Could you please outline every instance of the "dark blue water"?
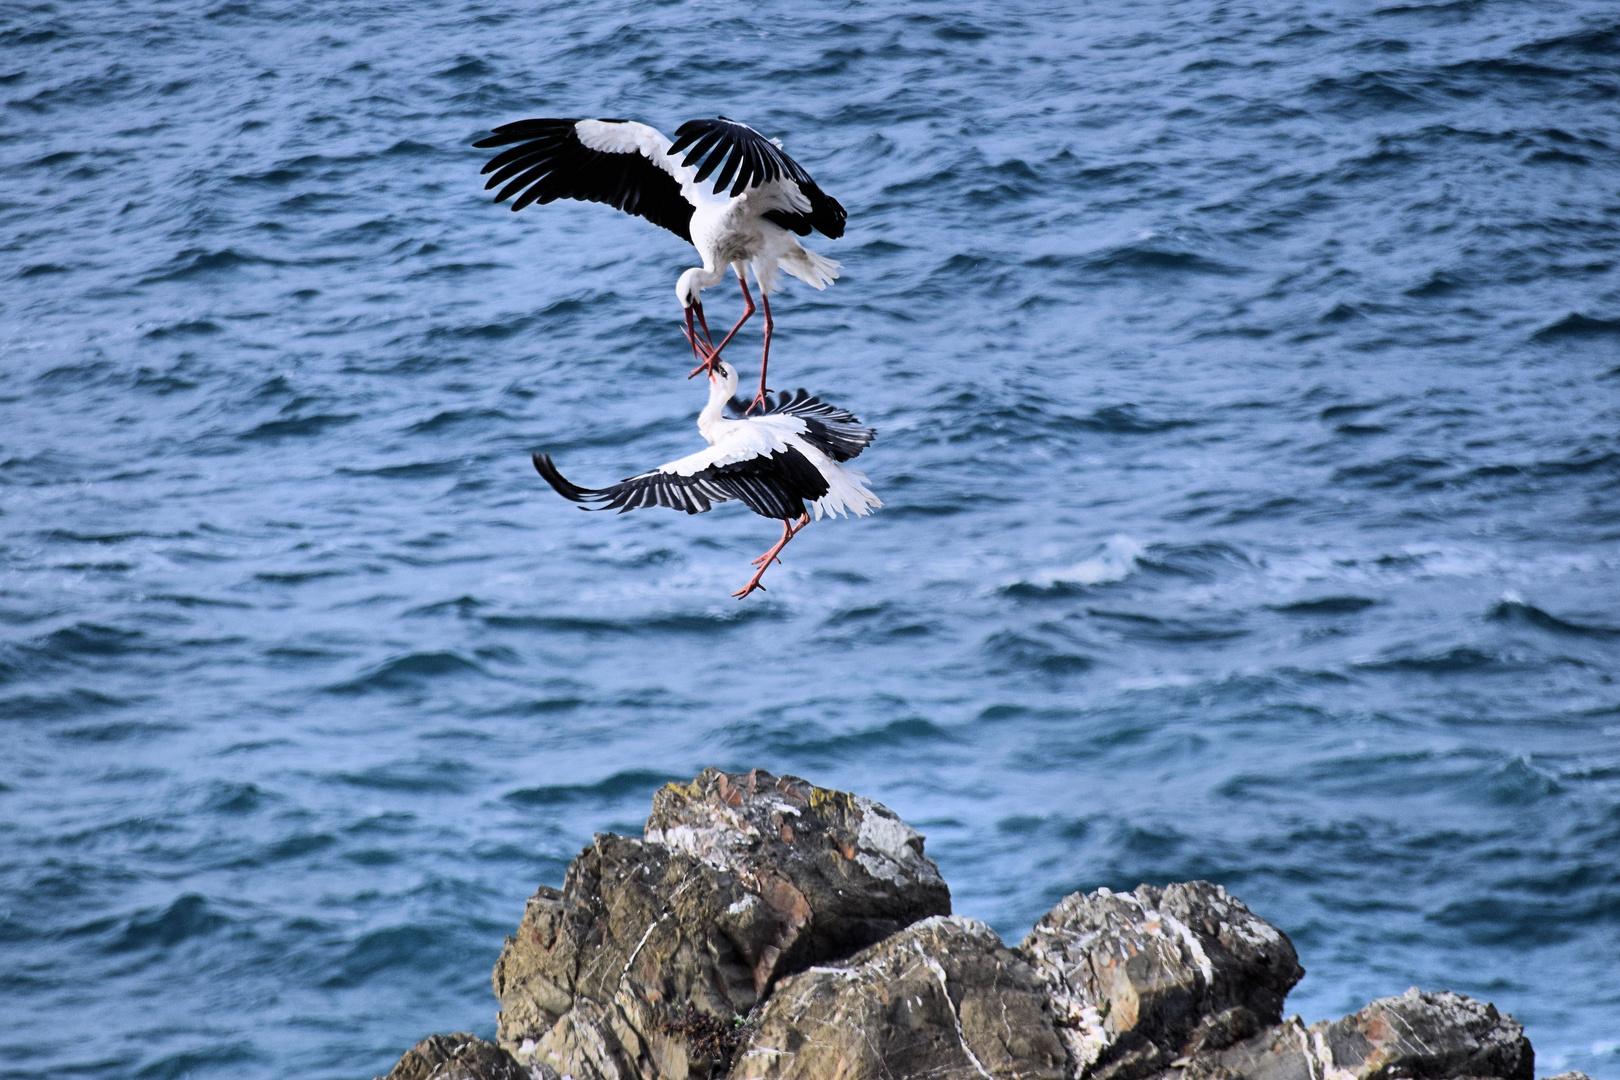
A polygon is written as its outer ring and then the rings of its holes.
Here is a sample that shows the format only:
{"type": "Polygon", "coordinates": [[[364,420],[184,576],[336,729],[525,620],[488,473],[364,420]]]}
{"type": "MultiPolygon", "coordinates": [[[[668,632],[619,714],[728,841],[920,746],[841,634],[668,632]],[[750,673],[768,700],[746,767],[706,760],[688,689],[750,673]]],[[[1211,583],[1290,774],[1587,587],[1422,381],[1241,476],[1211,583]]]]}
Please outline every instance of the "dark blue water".
{"type": "MultiPolygon", "coordinates": [[[[926,831],[957,905],[1014,938],[1067,891],[1202,877],[1222,882],[1293,936],[1308,972],[1289,1005],[1312,1021],[1416,984],[1487,997],[1526,1023],[1543,1074],[1573,1067],[1620,1079],[1620,15],[1605,1],[1278,5],[1267,16],[1215,1],[951,9],[939,4],[138,3],[62,0],[0,11],[0,1077],[368,1077],[429,1031],[494,1029],[487,971],[535,885],[554,882],[593,830],[637,830],[655,786],[712,764],[786,771],[881,798],[926,831]],[[527,458],[544,447],[582,484],[616,479],[699,446],[672,284],[693,253],[670,235],[599,206],[491,207],[468,144],[491,125],[533,115],[635,116],[664,128],[722,112],[776,135],[851,212],[847,237],[807,242],[846,265],[834,289],[781,294],[773,382],[818,391],[879,428],[863,464],[888,507],[872,519],[814,524],[745,604],[729,598],[777,529],[733,504],[708,515],[582,515],[543,488],[527,458]]],[[[709,309],[724,324],[738,305],[719,287],[709,309]]]]}

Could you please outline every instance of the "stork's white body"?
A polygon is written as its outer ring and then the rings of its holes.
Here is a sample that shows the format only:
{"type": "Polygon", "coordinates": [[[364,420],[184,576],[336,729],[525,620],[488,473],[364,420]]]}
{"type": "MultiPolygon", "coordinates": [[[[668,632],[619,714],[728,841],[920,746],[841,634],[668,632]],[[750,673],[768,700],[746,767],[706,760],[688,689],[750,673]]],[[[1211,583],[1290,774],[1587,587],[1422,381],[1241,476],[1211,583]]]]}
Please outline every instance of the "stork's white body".
{"type": "Polygon", "coordinates": [[[808,214],[811,204],[794,180],[783,177],[748,187],[738,194],[715,193],[709,184],[696,181],[697,166],[683,165],[680,154],[670,154],[671,140],[652,126],[635,122],[611,122],[589,119],[576,123],[577,137],[586,148],[608,153],[639,152],[680,184],[681,194],[693,207],[689,228],[692,242],[704,263],[681,274],[676,293],[685,308],[698,303],[700,290],[720,283],[729,267],[743,280],[749,270],[763,293],[768,295],[780,289],[779,271],[785,271],[821,291],[836,278],[841,264],[805,249],[793,233],[762,216],[774,210],[808,214]]]}
{"type": "Polygon", "coordinates": [[[847,214],[780,145],[745,124],[721,117],[685,122],[672,140],[648,125],[622,119],[531,119],[500,126],[476,147],[507,147],[484,165],[488,189],[503,185],[495,198],[498,203],[515,196],[511,209],[566,198],[606,203],[665,228],[693,244],[704,261],[682,273],[675,285],[694,359],[712,372],[724,348],[756,310],[747,279],[751,272],[761,291],[764,325],[759,392],[751,408],[764,405],[773,321],[768,295],[779,288],[782,271],[822,290],[838,276],[839,263],[803,248],[798,239],[814,230],[835,240],[844,234],[847,214]],[[743,315],[717,345],[713,340],[703,310],[700,291],[723,282],[728,267],[736,273],[744,301],[743,315]]]}
{"type": "Polygon", "coordinates": [[[817,521],[825,514],[863,516],[882,506],[881,500],[866,487],[866,474],[842,465],[803,436],[808,429],[805,420],[795,415],[777,414],[731,419],[723,417],[723,408],[737,389],[738,378],[735,369],[723,362],[712,376],[709,401],[698,417],[697,428],[710,447],[659,466],[657,471],[678,476],[692,476],[707,470],[792,449],[805,457],[827,481],[828,493],[811,502],[811,512],[817,521]]]}
{"type": "Polygon", "coordinates": [[[703,266],[687,271],[677,282],[677,296],[685,307],[696,301],[700,290],[721,283],[729,266],[740,279],[750,270],[763,295],[772,295],[781,288],[779,272],[783,271],[822,291],[839,276],[840,263],[804,248],[794,234],[762,217],[774,200],[753,197],[752,191],[717,203],[722,197],[711,196],[695,207],[691,223],[692,243],[704,261],[703,266]]]}
{"type": "Polygon", "coordinates": [[[783,537],[754,564],[760,568],[735,596],[742,598],[761,587],[760,579],[785,546],[807,523],[826,514],[863,516],[883,505],[867,487],[865,475],[842,464],[860,454],[876,435],[852,414],[799,390],[780,395],[762,415],[728,420],[721,411],[738,386],[736,370],[718,359],[709,370],[710,396],[696,423],[709,447],[601,489],[583,488],[564,478],[548,454],[533,454],[534,467],[558,494],[586,509],[629,511],[655,505],[699,515],[716,503],[739,499],[755,513],[782,522],[783,537]]]}

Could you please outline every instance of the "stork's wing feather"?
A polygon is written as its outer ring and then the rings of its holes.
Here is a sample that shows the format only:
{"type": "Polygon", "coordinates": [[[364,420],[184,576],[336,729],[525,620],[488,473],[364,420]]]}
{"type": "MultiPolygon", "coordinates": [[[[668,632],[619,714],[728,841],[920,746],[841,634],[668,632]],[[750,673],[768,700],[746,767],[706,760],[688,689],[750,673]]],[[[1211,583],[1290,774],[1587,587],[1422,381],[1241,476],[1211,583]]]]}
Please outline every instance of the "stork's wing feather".
{"type": "Polygon", "coordinates": [[[857,456],[876,438],[874,429],[863,426],[852,413],[824,402],[800,388],[796,391],[779,393],[774,400],[768,398],[763,416],[779,415],[799,417],[807,428],[800,436],[841,463],[857,456]]]}
{"type": "Polygon", "coordinates": [[[694,204],[687,196],[691,173],[668,154],[669,140],[648,125],[623,120],[529,119],[493,128],[493,135],[474,144],[478,148],[510,146],[485,164],[482,173],[491,174],[485,190],[504,184],[495,197],[497,203],[516,196],[511,206],[514,212],[534,202],[545,204],[561,198],[600,202],[648,220],[690,242],[690,222],[694,204]]]}
{"type": "Polygon", "coordinates": [[[760,187],[777,182],[789,182],[796,185],[808,206],[802,209],[772,209],[763,215],[769,220],[804,237],[812,228],[833,239],[843,236],[847,214],[842,206],[818,187],[806,171],[776,144],[746,125],[722,117],[688,121],[679,127],[667,153],[673,158],[685,151],[682,166],[698,168],[692,181],[700,185],[712,175],[716,177],[712,190],[717,196],[729,185],[732,198],[751,187],[760,187]]]}
{"type": "Polygon", "coordinates": [[[708,511],[712,504],[737,499],[761,516],[784,520],[796,518],[805,513],[804,501],[819,499],[829,491],[827,481],[803,455],[791,448],[762,457],[756,457],[686,475],[656,470],[634,476],[603,489],[584,489],[564,479],[547,454],[535,454],[532,459],[538,472],[560,495],[589,509],[626,511],[657,505],[696,514],[708,511]]]}

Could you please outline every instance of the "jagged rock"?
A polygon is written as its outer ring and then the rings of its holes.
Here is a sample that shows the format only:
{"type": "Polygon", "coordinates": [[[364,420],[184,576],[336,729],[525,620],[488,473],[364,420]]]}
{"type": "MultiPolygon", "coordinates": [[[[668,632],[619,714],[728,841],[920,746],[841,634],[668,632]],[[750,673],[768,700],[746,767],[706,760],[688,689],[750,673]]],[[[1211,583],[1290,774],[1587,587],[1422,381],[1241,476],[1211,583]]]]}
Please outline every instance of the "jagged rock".
{"type": "Polygon", "coordinates": [[[688,1004],[722,1024],[748,1012],[760,998],[753,973],[761,952],[778,934],[775,915],[732,874],[720,872],[685,854],[628,837],[602,834],[570,865],[562,891],[542,888],[529,900],[516,937],[508,940],[492,978],[502,1009],[498,1019],[500,1043],[524,1062],[540,1061],[579,1080],[624,1080],[670,1076],[708,1076],[723,1071],[724,1062],[689,1045],[673,1027],[684,1018],[688,1004]]]}
{"type": "Polygon", "coordinates": [[[764,997],[779,978],[815,963],[841,959],[916,920],[949,911],[949,893],[933,864],[922,853],[922,837],[876,802],[760,772],[729,775],[710,768],[690,785],[669,785],[656,794],[644,841],[602,833],[570,866],[562,890],[542,888],[529,900],[517,936],[509,939],[494,972],[500,1043],[524,1063],[541,1062],[578,1080],[619,1080],[718,1076],[729,1065],[725,1033],[764,997]]]}
{"type": "Polygon", "coordinates": [[[861,796],[820,788],[794,776],[775,777],[761,770],[732,775],[710,767],[688,785],[668,784],[655,794],[643,838],[688,853],[714,868],[734,873],[782,917],[782,937],[766,954],[758,981],[763,988],[774,974],[845,957],[920,919],[950,912],[950,894],[934,863],[923,854],[924,838],[884,805],[861,796]]]}
{"type": "MultiPolygon", "coordinates": [[[[403,1056],[388,1080],[908,1080],[1533,1080],[1533,1051],[1520,1025],[1491,1006],[1453,993],[1409,993],[1373,1002],[1356,1014],[1306,1027],[1296,1016],[1281,1022],[1281,1002],[1303,973],[1288,938],[1218,886],[1203,882],[1069,896],[1013,951],[981,922],[949,916],[950,897],[917,832],[875,801],[758,771],[735,775],[710,769],[691,782],[659,790],[642,840],[602,833],[570,864],[562,890],[542,888],[529,900],[517,936],[508,940],[494,972],[500,1046],[463,1034],[429,1037],[403,1056]]],[[[1551,1080],[1589,1080],[1570,1072],[1551,1080]]]]}
{"type": "Polygon", "coordinates": [[[531,1072],[523,1067],[505,1050],[495,1044],[466,1033],[429,1036],[407,1051],[383,1080],[531,1080],[531,1072]]]}
{"type": "Polygon", "coordinates": [[[1075,1066],[1075,1076],[1103,1080],[1129,1080],[1155,1073],[1184,1055],[1218,1049],[1279,1021],[1285,995],[1304,974],[1289,938],[1220,887],[1203,881],[1157,888],[1143,884],[1133,893],[1096,892],[1070,895],[1041,919],[1019,947],[1049,995],[1058,1027],[1075,1066]]]}
{"type": "Polygon", "coordinates": [[[762,1010],[757,1027],[738,1054],[731,1080],[898,1080],[926,1077],[930,1080],[1061,1080],[1069,1075],[1066,1055],[1031,969],[984,924],[966,918],[941,916],[919,922],[834,967],[816,967],[781,982],[762,1010]]]}
{"type": "Polygon", "coordinates": [[[1413,988],[1403,995],[1375,1000],[1357,1013],[1305,1027],[1296,1016],[1275,1028],[1225,1049],[1194,1055],[1180,1067],[1163,1074],[1163,1080],[1454,1080],[1492,1076],[1504,1080],[1533,1080],[1535,1055],[1519,1024],[1490,1005],[1451,992],[1425,993],[1413,988]]]}

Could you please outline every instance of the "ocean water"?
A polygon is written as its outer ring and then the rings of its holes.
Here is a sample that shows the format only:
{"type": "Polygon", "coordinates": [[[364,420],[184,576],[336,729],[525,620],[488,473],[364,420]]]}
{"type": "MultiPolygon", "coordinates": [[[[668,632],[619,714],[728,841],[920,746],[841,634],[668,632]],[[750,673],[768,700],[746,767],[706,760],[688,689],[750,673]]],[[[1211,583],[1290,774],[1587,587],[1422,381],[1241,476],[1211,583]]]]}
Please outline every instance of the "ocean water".
{"type": "MultiPolygon", "coordinates": [[[[1314,4],[565,3],[57,0],[0,11],[0,1077],[366,1078],[430,1031],[494,1031],[488,970],[536,884],[553,883],[595,830],[637,831],[656,786],[711,765],[784,771],[882,799],[923,830],[963,912],[1014,939],[1068,891],[1200,878],[1221,882],[1292,936],[1308,973],[1288,1005],[1312,1022],[1416,985],[1488,998],[1526,1024],[1543,1076],[1569,1067],[1620,1080],[1620,23],[1613,3],[1504,0],[1314,4]],[[773,378],[850,408],[880,432],[861,463],[887,507],[873,518],[812,524],[746,603],[729,597],[779,529],[733,504],[706,515],[583,515],[544,488],[527,457],[545,448],[576,483],[612,481],[700,446],[673,281],[694,255],[671,235],[597,205],[491,206],[470,143],[493,125],[530,116],[626,116],[661,127],[719,113],[774,134],[850,212],[846,238],[806,242],[845,267],[825,294],[793,282],[777,299],[773,378]]],[[[727,353],[749,376],[760,340],[756,321],[727,353]]],[[[728,325],[740,303],[728,285],[710,292],[711,322],[728,325]]]]}

